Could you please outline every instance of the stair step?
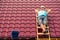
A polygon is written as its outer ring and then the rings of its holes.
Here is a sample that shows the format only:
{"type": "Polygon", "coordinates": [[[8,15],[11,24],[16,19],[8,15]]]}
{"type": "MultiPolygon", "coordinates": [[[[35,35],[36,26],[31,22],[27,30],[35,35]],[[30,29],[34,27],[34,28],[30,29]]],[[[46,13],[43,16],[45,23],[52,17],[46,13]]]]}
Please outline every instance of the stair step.
{"type": "MultiPolygon", "coordinates": [[[[38,27],[36,28],[40,28],[42,27],[38,27]]],[[[50,27],[45,27],[48,28],[50,27]]]]}
{"type": "Polygon", "coordinates": [[[36,33],[39,35],[49,35],[49,33],[36,33]]]}

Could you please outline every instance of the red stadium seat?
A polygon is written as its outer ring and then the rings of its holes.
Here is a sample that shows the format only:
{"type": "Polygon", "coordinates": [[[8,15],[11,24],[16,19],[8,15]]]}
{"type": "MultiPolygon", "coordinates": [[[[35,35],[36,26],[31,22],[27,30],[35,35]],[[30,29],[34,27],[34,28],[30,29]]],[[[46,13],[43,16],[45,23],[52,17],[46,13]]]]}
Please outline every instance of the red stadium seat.
{"type": "Polygon", "coordinates": [[[20,28],[24,28],[25,24],[20,24],[20,28]]]}
{"type": "Polygon", "coordinates": [[[2,34],[0,31],[0,37],[2,37],[1,33],[2,34]]]}
{"type": "Polygon", "coordinates": [[[60,28],[59,24],[54,24],[55,26],[55,28],[60,28]]]}
{"type": "Polygon", "coordinates": [[[7,34],[8,36],[6,37],[11,37],[11,32],[7,32],[7,34]]]}
{"type": "Polygon", "coordinates": [[[17,23],[13,25],[15,26],[13,27],[18,27],[19,29],[20,25],[21,24],[17,23]]]}
{"type": "Polygon", "coordinates": [[[0,28],[0,34],[2,32],[2,28],[0,28]]]}
{"type": "Polygon", "coordinates": [[[50,28],[50,32],[55,32],[55,29],[54,28],[50,28]]]}
{"type": "Polygon", "coordinates": [[[24,28],[20,28],[21,33],[22,32],[26,32],[26,29],[24,28]]]}
{"type": "Polygon", "coordinates": [[[3,33],[4,32],[7,32],[8,30],[8,28],[2,28],[3,33]]]}
{"type": "Polygon", "coordinates": [[[31,32],[35,32],[36,30],[36,28],[31,28],[30,30],[31,32]]]}
{"type": "Polygon", "coordinates": [[[31,32],[31,35],[29,36],[35,37],[36,35],[36,33],[35,32],[31,32]]]}
{"type": "Polygon", "coordinates": [[[56,37],[56,36],[55,32],[51,32],[50,36],[51,34],[51,37],[56,37]]]}
{"type": "Polygon", "coordinates": [[[25,32],[20,32],[19,35],[19,37],[24,37],[25,32]]]}
{"type": "Polygon", "coordinates": [[[56,32],[56,37],[60,37],[60,32],[56,32]]]}
{"type": "Polygon", "coordinates": [[[12,27],[10,28],[8,28],[8,32],[10,32],[14,29],[12,27]]]}
{"type": "Polygon", "coordinates": [[[18,27],[17,28],[13,28],[15,29],[13,30],[20,31],[18,27]]]}
{"type": "Polygon", "coordinates": [[[9,28],[11,28],[15,27],[14,24],[10,23],[9,26],[9,28]]]}
{"type": "Polygon", "coordinates": [[[30,28],[26,28],[26,30],[25,28],[26,32],[30,32],[30,28]]]}
{"type": "Polygon", "coordinates": [[[7,37],[7,35],[8,37],[7,32],[2,32],[1,36],[2,34],[2,37],[7,37]]]}
{"type": "MultiPolygon", "coordinates": [[[[55,30],[56,32],[60,32],[60,28],[55,28],[55,30]]],[[[58,34],[59,34],[60,33],[58,33],[58,34]]]]}
{"type": "Polygon", "coordinates": [[[31,32],[30,34],[30,32],[26,32],[24,36],[29,37],[30,37],[31,32]]]}
{"type": "Polygon", "coordinates": [[[6,23],[1,26],[4,28],[6,28],[10,26],[8,25],[10,24],[6,23]]]}

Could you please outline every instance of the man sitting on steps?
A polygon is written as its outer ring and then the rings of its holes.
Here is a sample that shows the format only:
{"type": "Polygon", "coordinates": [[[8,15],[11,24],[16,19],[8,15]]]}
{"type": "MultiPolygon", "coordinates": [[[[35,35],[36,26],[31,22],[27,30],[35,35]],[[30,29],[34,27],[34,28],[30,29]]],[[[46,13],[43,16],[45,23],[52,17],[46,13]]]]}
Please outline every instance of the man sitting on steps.
{"type": "Polygon", "coordinates": [[[41,5],[39,10],[37,9],[35,9],[35,11],[37,14],[38,19],[38,23],[43,30],[44,33],[46,31],[45,27],[46,29],[47,21],[47,14],[52,10],[50,9],[46,9],[45,6],[42,5],[42,7],[41,5]]]}

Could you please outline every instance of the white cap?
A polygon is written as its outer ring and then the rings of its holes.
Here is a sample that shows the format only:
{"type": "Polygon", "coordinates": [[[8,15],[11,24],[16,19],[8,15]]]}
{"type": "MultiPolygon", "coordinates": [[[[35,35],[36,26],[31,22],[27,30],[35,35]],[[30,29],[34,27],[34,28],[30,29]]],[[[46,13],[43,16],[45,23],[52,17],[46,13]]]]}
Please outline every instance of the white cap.
{"type": "Polygon", "coordinates": [[[41,5],[40,7],[46,7],[42,5],[41,5]]]}

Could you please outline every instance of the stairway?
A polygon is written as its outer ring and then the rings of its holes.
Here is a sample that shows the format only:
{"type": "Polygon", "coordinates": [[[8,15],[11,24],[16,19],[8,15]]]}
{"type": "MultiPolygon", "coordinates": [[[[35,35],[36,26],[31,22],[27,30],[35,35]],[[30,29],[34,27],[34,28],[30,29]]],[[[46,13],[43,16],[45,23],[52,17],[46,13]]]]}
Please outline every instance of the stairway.
{"type": "MultiPolygon", "coordinates": [[[[49,27],[48,26],[46,26],[46,30],[47,32],[46,33],[43,33],[42,31],[41,32],[39,32],[40,30],[39,29],[42,29],[38,23],[38,18],[36,13],[36,28],[37,28],[37,40],[41,40],[40,38],[41,38],[41,36],[45,35],[45,37],[48,36],[47,39],[50,40],[50,31],[49,31],[49,27]],[[40,35],[42,35],[40,36],[40,35]],[[40,38],[39,37],[40,36],[40,38]]],[[[44,38],[44,37],[43,38],[44,38]]],[[[43,40],[43,39],[42,40],[43,40]]]]}

